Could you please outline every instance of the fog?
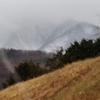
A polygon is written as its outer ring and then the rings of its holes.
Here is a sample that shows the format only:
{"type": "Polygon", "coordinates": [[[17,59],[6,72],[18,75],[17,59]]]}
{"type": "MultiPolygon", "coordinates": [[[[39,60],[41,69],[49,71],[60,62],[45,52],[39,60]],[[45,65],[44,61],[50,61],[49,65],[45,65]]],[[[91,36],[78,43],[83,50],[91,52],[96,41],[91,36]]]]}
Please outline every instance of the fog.
{"type": "Polygon", "coordinates": [[[100,25],[100,16],[99,18],[100,10],[100,0],[0,0],[0,34],[8,33],[12,30],[17,30],[17,28],[21,26],[24,23],[31,22],[35,24],[36,23],[43,22],[57,24],[64,22],[70,19],[74,19],[80,21],[85,21],[96,25],[100,25]]]}

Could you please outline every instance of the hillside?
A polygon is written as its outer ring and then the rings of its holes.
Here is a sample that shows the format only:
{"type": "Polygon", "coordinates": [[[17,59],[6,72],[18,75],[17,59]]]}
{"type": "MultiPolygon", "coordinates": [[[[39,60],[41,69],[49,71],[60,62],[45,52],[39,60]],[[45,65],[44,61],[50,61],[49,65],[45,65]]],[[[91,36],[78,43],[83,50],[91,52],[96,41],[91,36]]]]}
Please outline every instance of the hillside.
{"type": "Polygon", "coordinates": [[[81,61],[75,62],[71,64],[66,65],[64,68],[57,70],[46,75],[44,75],[38,78],[31,80],[30,80],[26,82],[19,83],[15,85],[10,87],[10,88],[3,90],[0,93],[0,100],[100,100],[100,94],[99,96],[100,90],[100,57],[96,57],[98,58],[88,59],[84,61],[81,61]]]}
{"type": "Polygon", "coordinates": [[[22,50],[8,49],[0,49],[0,90],[2,87],[2,82],[5,82],[6,79],[9,78],[10,72],[9,71],[9,67],[8,69],[9,65],[10,64],[10,65],[12,68],[12,69],[17,66],[22,62],[26,61],[27,59],[27,61],[31,60],[36,63],[38,63],[41,65],[39,66],[44,66],[44,64],[47,59],[48,58],[52,55],[49,53],[44,52],[42,51],[28,50],[22,50]],[[7,59],[8,63],[9,61],[9,64],[7,64],[5,63],[7,59]]]}

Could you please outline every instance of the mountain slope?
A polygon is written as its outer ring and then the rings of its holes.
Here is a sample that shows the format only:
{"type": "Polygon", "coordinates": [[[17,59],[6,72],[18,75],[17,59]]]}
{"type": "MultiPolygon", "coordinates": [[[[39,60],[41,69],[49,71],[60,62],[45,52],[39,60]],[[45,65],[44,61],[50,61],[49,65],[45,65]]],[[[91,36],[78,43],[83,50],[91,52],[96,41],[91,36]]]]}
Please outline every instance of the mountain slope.
{"type": "Polygon", "coordinates": [[[51,37],[47,39],[47,41],[38,49],[42,49],[47,51],[51,51],[57,48],[57,47],[61,47],[61,45],[64,49],[65,48],[69,47],[70,43],[73,43],[76,39],[76,41],[80,41],[84,38],[89,39],[97,39],[95,38],[100,37],[100,28],[95,27],[95,26],[85,22],[79,22],[81,23],[76,23],[69,25],[71,26],[66,25],[69,23],[66,23],[56,28],[56,29],[52,35],[52,39],[51,37]]]}
{"type": "Polygon", "coordinates": [[[55,50],[59,47],[67,48],[70,44],[71,43],[75,41],[75,40],[79,41],[84,38],[93,39],[100,37],[100,28],[97,27],[88,23],[84,22],[79,22],[71,20],[69,22],[63,23],[59,25],[55,25],[42,23],[40,24],[41,23],[36,24],[32,22],[27,22],[19,25],[19,27],[14,30],[11,30],[11,32],[6,33],[1,36],[0,37],[0,47],[7,48],[21,49],[28,50],[44,50],[48,52],[54,51],[55,50]]]}
{"type": "Polygon", "coordinates": [[[71,64],[65,66],[64,68],[60,69],[57,70],[46,75],[44,75],[38,78],[17,84],[11,87],[0,92],[0,100],[100,100],[100,64],[100,57],[96,57],[98,58],[89,59],[82,61],[75,62],[71,64]]]}

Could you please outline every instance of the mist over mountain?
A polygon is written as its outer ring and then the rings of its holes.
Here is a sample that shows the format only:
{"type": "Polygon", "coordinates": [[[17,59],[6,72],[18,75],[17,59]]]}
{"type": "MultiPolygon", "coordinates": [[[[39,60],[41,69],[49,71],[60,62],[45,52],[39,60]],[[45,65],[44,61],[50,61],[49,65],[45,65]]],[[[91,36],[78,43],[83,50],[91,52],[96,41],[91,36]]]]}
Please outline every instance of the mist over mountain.
{"type": "Polygon", "coordinates": [[[94,39],[100,36],[100,28],[86,22],[79,22],[72,20],[70,20],[64,23],[58,24],[60,25],[55,25],[50,23],[46,23],[40,22],[42,23],[25,22],[20,24],[20,26],[10,32],[9,30],[8,33],[1,36],[0,41],[0,48],[12,48],[16,49],[33,50],[44,50],[48,52],[54,51],[58,49],[58,48],[62,46],[63,48],[67,48],[70,44],[71,43],[75,41],[75,40],[79,41],[84,38],[90,39],[94,39]]]}
{"type": "Polygon", "coordinates": [[[58,48],[62,46],[64,48],[66,48],[70,46],[70,43],[73,43],[75,40],[79,42],[84,38],[89,39],[97,39],[95,38],[100,37],[100,28],[93,25],[85,22],[74,23],[70,22],[72,23],[69,22],[69,24],[67,23],[64,24],[56,28],[56,29],[52,35],[52,38],[50,38],[42,45],[40,49],[42,49],[48,51],[56,50],[58,48]]]}

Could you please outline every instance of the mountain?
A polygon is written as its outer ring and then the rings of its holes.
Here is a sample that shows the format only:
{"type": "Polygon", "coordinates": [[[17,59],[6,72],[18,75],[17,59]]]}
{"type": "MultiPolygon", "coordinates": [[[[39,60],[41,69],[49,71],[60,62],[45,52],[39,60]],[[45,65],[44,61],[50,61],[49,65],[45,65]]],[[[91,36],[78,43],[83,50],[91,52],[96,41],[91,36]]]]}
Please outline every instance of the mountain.
{"type": "Polygon", "coordinates": [[[75,62],[71,64],[66,65],[66,66],[61,69],[59,69],[53,72],[49,73],[37,78],[24,82],[19,83],[4,90],[0,91],[0,100],[100,100],[100,57],[96,57],[96,58],[89,59],[82,61],[75,62]]]}
{"type": "Polygon", "coordinates": [[[69,28],[67,24],[63,24],[62,26],[57,27],[53,34],[52,35],[52,39],[51,37],[47,39],[47,41],[38,49],[42,49],[47,51],[51,51],[55,49],[56,51],[57,47],[61,47],[62,46],[64,48],[68,48],[66,47],[70,46],[70,43],[73,43],[75,40],[80,41],[84,38],[89,39],[97,39],[95,38],[100,37],[100,28],[98,28],[95,26],[85,22],[81,22],[83,23],[76,23],[75,25],[75,22],[73,26],[73,23],[69,28]]]}
{"type": "Polygon", "coordinates": [[[3,48],[12,48],[16,49],[33,50],[44,50],[48,52],[54,51],[55,50],[62,46],[63,48],[67,48],[70,44],[71,43],[75,41],[75,40],[79,41],[83,38],[92,39],[96,39],[94,38],[100,37],[100,28],[86,22],[79,22],[71,20],[67,22],[57,25],[48,24],[42,23],[35,24],[31,22],[24,23],[19,26],[16,30],[12,30],[10,33],[8,30],[8,34],[5,34],[0,37],[0,47],[3,48]]]}

